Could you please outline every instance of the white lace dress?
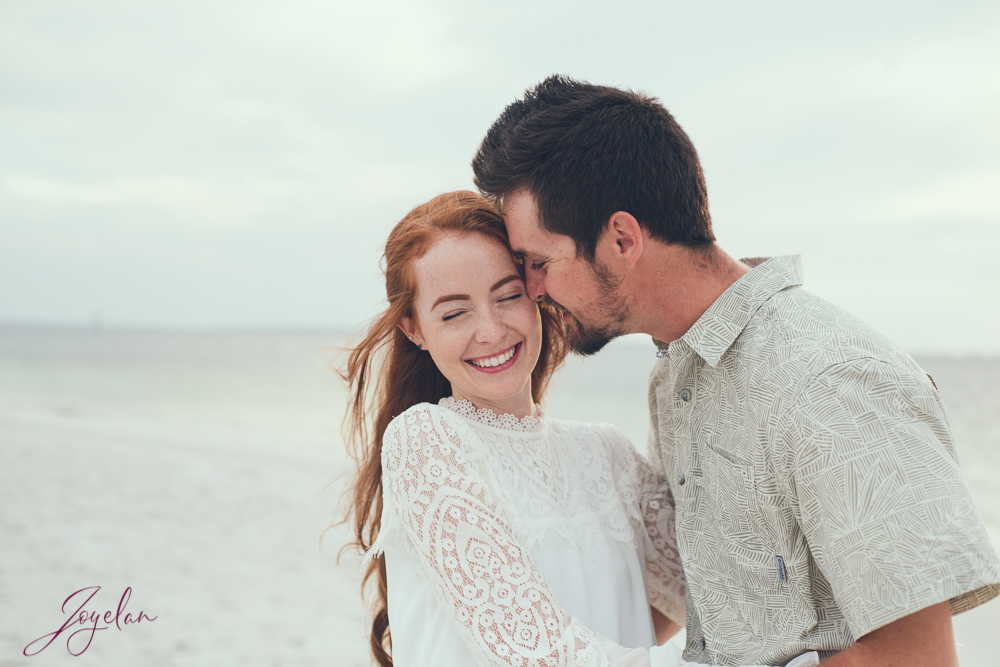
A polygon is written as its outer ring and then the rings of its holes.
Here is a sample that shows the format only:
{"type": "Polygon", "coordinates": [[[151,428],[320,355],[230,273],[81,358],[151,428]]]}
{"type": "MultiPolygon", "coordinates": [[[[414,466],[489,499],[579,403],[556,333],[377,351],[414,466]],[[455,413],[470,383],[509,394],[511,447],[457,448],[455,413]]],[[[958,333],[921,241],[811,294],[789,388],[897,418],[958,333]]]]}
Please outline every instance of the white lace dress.
{"type": "Polygon", "coordinates": [[[683,571],[675,542],[673,504],[668,485],[615,427],[528,417],[520,420],[473,408],[472,403],[445,398],[438,405],[418,404],[393,420],[385,434],[382,454],[384,499],[381,534],[368,556],[385,553],[388,583],[388,609],[395,667],[554,665],[660,665],[652,628],[650,605],[683,626],[685,595],[683,571]]]}

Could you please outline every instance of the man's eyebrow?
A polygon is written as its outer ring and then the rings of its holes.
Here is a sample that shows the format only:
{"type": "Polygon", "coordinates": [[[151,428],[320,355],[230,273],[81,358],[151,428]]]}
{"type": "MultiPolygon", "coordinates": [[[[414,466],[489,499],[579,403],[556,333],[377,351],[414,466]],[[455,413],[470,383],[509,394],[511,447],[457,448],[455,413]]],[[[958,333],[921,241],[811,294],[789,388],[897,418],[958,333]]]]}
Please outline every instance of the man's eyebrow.
{"type": "Polygon", "coordinates": [[[526,251],[518,250],[513,250],[513,256],[522,262],[529,262],[535,263],[549,261],[544,257],[535,255],[526,251]]]}
{"type": "MultiPolygon", "coordinates": [[[[432,309],[444,302],[454,301],[469,300],[472,298],[467,294],[452,294],[439,297],[432,305],[432,309]]],[[[512,274],[503,278],[493,285],[490,289],[491,292],[495,291],[510,282],[517,280],[523,280],[519,274],[512,274]]]]}

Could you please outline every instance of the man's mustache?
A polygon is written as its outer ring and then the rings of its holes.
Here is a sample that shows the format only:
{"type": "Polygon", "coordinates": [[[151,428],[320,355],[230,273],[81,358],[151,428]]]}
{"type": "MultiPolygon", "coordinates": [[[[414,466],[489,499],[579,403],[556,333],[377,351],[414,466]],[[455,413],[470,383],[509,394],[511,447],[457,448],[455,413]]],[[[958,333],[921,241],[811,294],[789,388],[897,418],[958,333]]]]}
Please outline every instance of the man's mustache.
{"type": "Polygon", "coordinates": [[[540,303],[543,303],[553,309],[561,315],[567,312],[575,321],[576,317],[568,308],[564,307],[562,304],[555,300],[547,294],[542,296],[540,303]]]}
{"type": "Polygon", "coordinates": [[[573,314],[567,309],[547,295],[543,295],[541,298],[540,303],[542,303],[557,310],[560,314],[563,313],[568,313],[571,315],[573,314]]]}
{"type": "Polygon", "coordinates": [[[573,320],[578,328],[582,326],[579,320],[571,311],[552,299],[547,295],[542,295],[540,302],[552,308],[561,316],[564,314],[568,314],[573,320]]]}

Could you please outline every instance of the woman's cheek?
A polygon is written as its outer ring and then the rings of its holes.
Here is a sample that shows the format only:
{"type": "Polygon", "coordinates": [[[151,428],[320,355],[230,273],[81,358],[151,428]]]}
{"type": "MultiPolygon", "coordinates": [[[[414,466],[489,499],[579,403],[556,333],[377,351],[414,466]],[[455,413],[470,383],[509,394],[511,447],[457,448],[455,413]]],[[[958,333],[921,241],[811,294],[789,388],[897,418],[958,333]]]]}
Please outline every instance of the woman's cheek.
{"type": "Polygon", "coordinates": [[[467,321],[472,318],[465,317],[463,322],[457,322],[452,326],[448,327],[442,333],[442,346],[448,355],[456,359],[460,362],[468,347],[470,336],[470,327],[467,321]]]}
{"type": "Polygon", "coordinates": [[[537,303],[526,298],[523,297],[517,301],[517,311],[519,316],[529,319],[540,319],[540,311],[537,303]]]}
{"type": "Polygon", "coordinates": [[[535,335],[540,339],[541,336],[542,322],[541,314],[539,306],[534,302],[529,302],[532,307],[529,314],[531,321],[535,331],[535,335]]]}
{"type": "Polygon", "coordinates": [[[525,336],[536,350],[540,347],[542,324],[540,311],[536,303],[528,301],[527,308],[523,309],[520,322],[517,328],[523,336],[525,336]]]}

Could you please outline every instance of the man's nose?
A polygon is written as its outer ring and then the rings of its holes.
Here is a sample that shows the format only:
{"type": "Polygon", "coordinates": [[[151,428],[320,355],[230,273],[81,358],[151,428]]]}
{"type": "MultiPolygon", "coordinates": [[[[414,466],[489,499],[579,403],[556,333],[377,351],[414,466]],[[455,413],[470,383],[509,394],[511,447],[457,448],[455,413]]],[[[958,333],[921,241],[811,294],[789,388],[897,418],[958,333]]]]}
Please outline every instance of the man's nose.
{"type": "Polygon", "coordinates": [[[526,290],[530,299],[537,302],[542,300],[542,297],[547,294],[544,288],[543,273],[542,271],[528,267],[525,269],[526,277],[526,290]]]}

